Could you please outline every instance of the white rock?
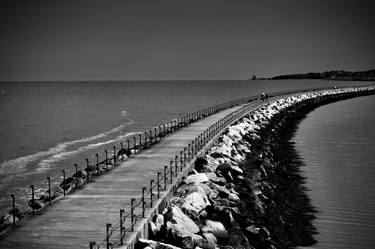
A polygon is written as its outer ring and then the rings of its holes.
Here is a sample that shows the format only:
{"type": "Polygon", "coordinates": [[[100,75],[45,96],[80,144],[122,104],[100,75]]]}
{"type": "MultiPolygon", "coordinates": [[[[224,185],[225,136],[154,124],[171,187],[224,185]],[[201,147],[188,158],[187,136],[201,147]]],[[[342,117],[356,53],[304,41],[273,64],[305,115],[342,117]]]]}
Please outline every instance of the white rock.
{"type": "Polygon", "coordinates": [[[201,194],[197,192],[194,192],[190,194],[183,198],[184,201],[181,207],[184,209],[191,211],[193,211],[197,214],[202,210],[207,207],[210,203],[207,197],[207,196],[201,194]]]}
{"type": "Polygon", "coordinates": [[[237,141],[242,139],[242,137],[239,132],[233,129],[229,128],[228,131],[227,135],[232,141],[237,142],[237,141]]]}
{"type": "Polygon", "coordinates": [[[237,174],[241,174],[242,175],[243,174],[243,170],[238,166],[231,166],[231,171],[232,171],[237,174]]]}
{"type": "Polygon", "coordinates": [[[203,233],[203,236],[207,241],[209,245],[214,245],[216,246],[218,244],[217,239],[212,233],[203,233]]]}
{"type": "Polygon", "coordinates": [[[206,226],[202,227],[202,231],[205,233],[211,232],[215,237],[220,238],[226,238],[229,236],[228,231],[227,231],[222,223],[217,221],[207,220],[205,221],[205,225],[206,226]]]}
{"type": "Polygon", "coordinates": [[[233,201],[239,201],[240,199],[236,194],[232,193],[231,192],[227,198],[228,200],[233,201]]]}
{"type": "Polygon", "coordinates": [[[183,212],[180,208],[174,205],[172,205],[169,209],[169,213],[165,214],[168,216],[167,227],[168,228],[172,229],[173,232],[182,237],[190,236],[192,234],[199,232],[199,227],[186,215],[183,212]]]}
{"type": "Polygon", "coordinates": [[[223,135],[222,137],[223,143],[229,147],[231,147],[233,145],[233,141],[226,135],[223,135]]]}
{"type": "Polygon", "coordinates": [[[206,174],[204,173],[196,173],[198,174],[193,174],[188,176],[184,181],[187,183],[198,183],[196,184],[200,183],[209,181],[209,180],[206,174]]]}

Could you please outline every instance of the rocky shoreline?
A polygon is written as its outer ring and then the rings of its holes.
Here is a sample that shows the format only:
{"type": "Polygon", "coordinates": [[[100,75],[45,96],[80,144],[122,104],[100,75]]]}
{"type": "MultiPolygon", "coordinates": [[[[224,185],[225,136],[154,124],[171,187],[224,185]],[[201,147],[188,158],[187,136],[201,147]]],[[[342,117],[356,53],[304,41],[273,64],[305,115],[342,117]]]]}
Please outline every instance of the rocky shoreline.
{"type": "Polygon", "coordinates": [[[340,100],[375,93],[375,87],[359,87],[340,89],[326,90],[283,98],[267,104],[242,118],[225,130],[216,143],[204,156],[197,159],[193,170],[184,180],[170,199],[168,207],[160,214],[156,215],[150,225],[150,240],[140,240],[136,246],[138,248],[202,248],[206,249],[221,248],[289,248],[312,245],[315,241],[313,235],[316,231],[312,224],[315,211],[305,193],[304,180],[299,174],[300,161],[290,140],[299,122],[309,112],[321,105],[340,100]]]}

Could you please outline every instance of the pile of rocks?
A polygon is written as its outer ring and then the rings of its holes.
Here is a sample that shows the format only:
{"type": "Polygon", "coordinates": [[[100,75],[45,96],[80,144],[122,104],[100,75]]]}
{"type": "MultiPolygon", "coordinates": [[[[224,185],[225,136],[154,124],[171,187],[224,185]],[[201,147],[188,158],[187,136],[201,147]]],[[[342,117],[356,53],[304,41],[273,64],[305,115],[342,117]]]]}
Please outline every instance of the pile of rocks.
{"type": "MultiPolygon", "coordinates": [[[[295,107],[310,100],[319,101],[327,97],[368,90],[367,88],[348,88],[306,93],[295,96],[286,97],[265,105],[242,118],[233,124],[224,131],[214,146],[202,157],[197,158],[194,169],[184,180],[170,199],[170,204],[162,213],[155,216],[150,225],[151,241],[143,241],[141,248],[155,248],[173,246],[184,248],[250,248],[260,247],[265,248],[275,248],[269,226],[265,221],[268,210],[276,205],[270,198],[276,187],[268,178],[273,178],[278,170],[277,177],[286,177],[276,167],[283,168],[274,159],[271,140],[266,143],[263,131],[268,130],[271,135],[276,131],[272,128],[281,124],[280,117],[288,116],[284,113],[296,111],[295,107]],[[262,142],[262,150],[255,148],[262,142]],[[251,165],[244,163],[251,157],[251,165]]],[[[281,215],[277,223],[284,224],[285,221],[281,215]]]]}

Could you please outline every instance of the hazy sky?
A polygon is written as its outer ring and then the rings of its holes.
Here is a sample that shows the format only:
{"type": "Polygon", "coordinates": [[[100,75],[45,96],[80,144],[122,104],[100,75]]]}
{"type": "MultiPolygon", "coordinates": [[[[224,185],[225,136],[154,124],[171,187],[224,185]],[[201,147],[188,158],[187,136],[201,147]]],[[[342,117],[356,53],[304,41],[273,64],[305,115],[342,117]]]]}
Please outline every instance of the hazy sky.
{"type": "Polygon", "coordinates": [[[3,0],[0,5],[0,80],[75,80],[174,79],[247,79],[254,74],[258,76],[272,76],[278,74],[328,70],[332,69],[361,70],[375,68],[375,26],[374,1],[312,0],[261,0],[257,1],[225,0],[198,0],[142,1],[138,0],[104,1],[86,0],[43,1],[29,0],[22,1],[12,0],[8,2],[3,0]]]}

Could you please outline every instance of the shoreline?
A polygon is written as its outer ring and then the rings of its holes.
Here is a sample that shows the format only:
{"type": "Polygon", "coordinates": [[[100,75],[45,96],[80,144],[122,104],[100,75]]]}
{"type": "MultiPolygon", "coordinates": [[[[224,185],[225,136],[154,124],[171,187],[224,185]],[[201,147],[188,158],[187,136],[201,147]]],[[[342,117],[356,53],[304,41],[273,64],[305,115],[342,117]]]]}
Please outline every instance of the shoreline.
{"type": "Polygon", "coordinates": [[[354,90],[360,88],[350,88],[353,92],[342,90],[323,91],[319,94],[302,94],[297,97],[289,97],[267,105],[249,114],[244,118],[232,125],[222,134],[214,147],[203,157],[198,158],[195,164],[195,168],[179,187],[174,196],[170,200],[170,205],[162,213],[154,217],[154,222],[150,224],[150,240],[140,240],[137,248],[155,247],[162,242],[164,246],[175,246],[183,248],[225,248],[288,248],[298,246],[307,246],[315,243],[313,236],[316,231],[312,224],[314,218],[315,208],[311,206],[310,201],[303,186],[304,178],[300,176],[299,169],[302,163],[290,141],[299,122],[310,112],[319,106],[341,100],[374,93],[373,87],[361,93],[354,90]]]}

